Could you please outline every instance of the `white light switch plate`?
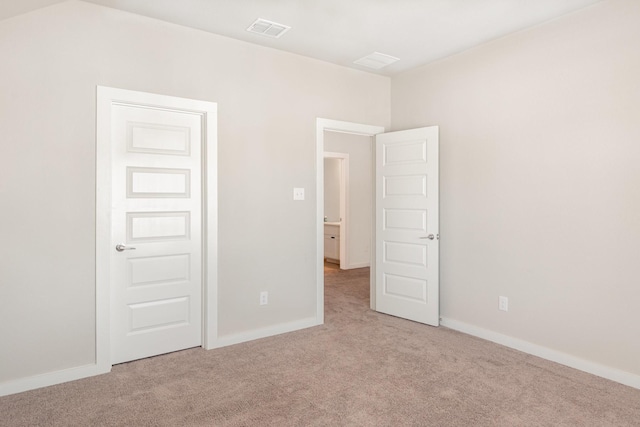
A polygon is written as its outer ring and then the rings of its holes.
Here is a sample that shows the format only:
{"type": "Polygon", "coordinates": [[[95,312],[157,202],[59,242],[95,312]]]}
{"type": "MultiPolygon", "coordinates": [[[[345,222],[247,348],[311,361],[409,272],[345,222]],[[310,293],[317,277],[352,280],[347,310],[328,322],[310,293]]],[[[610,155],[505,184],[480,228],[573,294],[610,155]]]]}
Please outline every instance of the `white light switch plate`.
{"type": "Polygon", "coordinates": [[[293,188],[293,200],[304,200],[305,198],[305,189],[303,188],[293,188]]]}

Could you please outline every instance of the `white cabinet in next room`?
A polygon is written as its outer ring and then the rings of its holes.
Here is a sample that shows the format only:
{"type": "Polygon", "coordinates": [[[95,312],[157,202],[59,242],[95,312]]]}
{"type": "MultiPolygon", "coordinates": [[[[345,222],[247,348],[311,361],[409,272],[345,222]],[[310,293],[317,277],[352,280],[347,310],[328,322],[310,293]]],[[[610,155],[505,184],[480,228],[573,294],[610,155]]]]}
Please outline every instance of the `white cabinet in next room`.
{"type": "Polygon", "coordinates": [[[340,223],[325,223],[324,228],[324,256],[327,262],[339,263],[340,255],[340,223]]]}

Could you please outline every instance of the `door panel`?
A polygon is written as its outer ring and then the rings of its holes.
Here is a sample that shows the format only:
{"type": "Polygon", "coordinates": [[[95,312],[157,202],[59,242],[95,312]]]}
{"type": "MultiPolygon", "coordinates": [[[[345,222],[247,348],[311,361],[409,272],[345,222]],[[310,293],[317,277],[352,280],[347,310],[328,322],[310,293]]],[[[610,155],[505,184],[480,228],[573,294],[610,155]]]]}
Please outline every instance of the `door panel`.
{"type": "Polygon", "coordinates": [[[439,325],[439,279],[438,258],[439,248],[438,127],[423,128],[377,135],[376,140],[376,310],[385,313],[435,326],[439,325]]]}
{"type": "Polygon", "coordinates": [[[127,143],[129,152],[148,153],[190,156],[191,143],[191,128],[188,126],[172,126],[158,123],[138,122],[131,121],[127,123],[127,143]]]}
{"type": "Polygon", "coordinates": [[[127,197],[132,198],[137,197],[142,198],[165,197],[170,198],[183,197],[188,198],[190,195],[190,169],[145,168],[141,168],[127,167],[127,197]]]}
{"type": "Polygon", "coordinates": [[[131,286],[136,286],[157,285],[161,284],[188,280],[190,275],[190,254],[181,254],[179,255],[173,255],[130,258],[128,261],[128,267],[131,286]]]}
{"type": "Polygon", "coordinates": [[[118,363],[201,345],[202,339],[202,276],[201,205],[202,179],[201,162],[202,116],[198,114],[132,105],[116,105],[112,105],[112,190],[111,335],[112,363],[118,363]],[[117,251],[116,245],[123,245],[125,250],[117,251]]]}

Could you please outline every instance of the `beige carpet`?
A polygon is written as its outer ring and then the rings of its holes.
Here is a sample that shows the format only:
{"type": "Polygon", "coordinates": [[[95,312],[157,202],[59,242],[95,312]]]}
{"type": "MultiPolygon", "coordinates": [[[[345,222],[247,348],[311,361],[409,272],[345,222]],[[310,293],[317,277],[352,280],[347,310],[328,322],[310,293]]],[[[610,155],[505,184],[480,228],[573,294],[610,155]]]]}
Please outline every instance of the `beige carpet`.
{"type": "Polygon", "coordinates": [[[327,266],[326,295],[326,325],[212,351],[193,349],[116,366],[110,374],[0,398],[0,424],[4,426],[191,426],[408,426],[640,426],[640,391],[443,328],[430,327],[373,312],[368,309],[368,268],[343,272],[327,266]]]}

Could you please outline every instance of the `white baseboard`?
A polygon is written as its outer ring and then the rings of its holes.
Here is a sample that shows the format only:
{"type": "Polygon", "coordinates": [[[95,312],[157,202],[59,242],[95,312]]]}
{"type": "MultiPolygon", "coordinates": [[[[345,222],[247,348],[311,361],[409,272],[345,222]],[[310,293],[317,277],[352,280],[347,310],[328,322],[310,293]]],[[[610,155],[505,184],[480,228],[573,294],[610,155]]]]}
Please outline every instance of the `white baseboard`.
{"type": "Polygon", "coordinates": [[[440,324],[448,328],[470,335],[480,338],[548,360],[576,369],[604,378],[638,389],[640,389],[640,375],[636,375],[631,373],[592,362],[555,350],[505,335],[469,324],[446,318],[442,318],[440,324]]]}
{"type": "MultiPolygon", "coordinates": [[[[0,383],[0,396],[4,396],[85,378],[110,372],[112,366],[108,365],[102,367],[96,364],[82,366],[56,371],[18,379],[0,383]]],[[[314,317],[293,322],[282,324],[218,338],[211,348],[218,348],[253,340],[281,334],[319,325],[318,320],[314,317]]]]}
{"type": "Polygon", "coordinates": [[[320,325],[315,317],[314,317],[292,322],[272,326],[249,331],[236,334],[219,337],[210,349],[220,348],[223,347],[272,336],[320,325]]]}
{"type": "MultiPolygon", "coordinates": [[[[451,329],[499,344],[576,369],[620,383],[640,390],[640,376],[586,360],[545,347],[452,319],[442,318],[441,325],[451,329]]],[[[111,369],[101,369],[95,364],[82,366],[9,381],[0,384],[0,396],[4,396],[106,373],[111,369]]],[[[315,317],[259,329],[237,334],[220,337],[212,348],[218,348],[262,338],[281,334],[319,325],[318,320],[315,317]]]]}
{"type": "Polygon", "coordinates": [[[370,263],[368,262],[360,262],[358,263],[350,263],[347,267],[346,269],[354,269],[361,268],[370,267],[370,263]]]}
{"type": "Polygon", "coordinates": [[[98,365],[93,364],[36,375],[29,377],[8,381],[0,384],[0,396],[4,396],[17,393],[67,382],[106,373],[110,371],[110,365],[108,370],[100,369],[98,365]]]}

